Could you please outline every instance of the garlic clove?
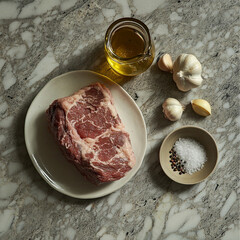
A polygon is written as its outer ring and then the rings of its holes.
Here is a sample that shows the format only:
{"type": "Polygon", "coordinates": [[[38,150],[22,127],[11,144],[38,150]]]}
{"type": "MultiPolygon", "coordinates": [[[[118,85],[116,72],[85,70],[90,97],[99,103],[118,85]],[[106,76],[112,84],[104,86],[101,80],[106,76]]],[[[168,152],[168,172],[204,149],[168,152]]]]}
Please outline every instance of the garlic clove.
{"type": "Polygon", "coordinates": [[[211,115],[211,107],[208,101],[207,101],[203,99],[195,99],[191,101],[192,107],[194,111],[198,114],[202,116],[207,116],[211,115]]]}
{"type": "Polygon", "coordinates": [[[169,54],[166,54],[162,55],[159,59],[158,63],[158,67],[163,71],[170,72],[172,72],[173,68],[173,62],[171,56],[169,54]]]}
{"type": "Polygon", "coordinates": [[[180,119],[185,108],[185,106],[180,103],[177,99],[171,98],[167,98],[162,105],[163,109],[164,117],[171,121],[176,121],[180,119]]]}

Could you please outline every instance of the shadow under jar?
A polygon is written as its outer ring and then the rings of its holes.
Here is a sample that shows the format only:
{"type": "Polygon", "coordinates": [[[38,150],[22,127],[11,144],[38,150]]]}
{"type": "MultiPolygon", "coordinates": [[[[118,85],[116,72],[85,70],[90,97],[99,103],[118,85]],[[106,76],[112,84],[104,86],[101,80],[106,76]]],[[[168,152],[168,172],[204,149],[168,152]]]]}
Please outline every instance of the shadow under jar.
{"type": "Polygon", "coordinates": [[[105,36],[105,52],[107,60],[111,67],[117,72],[123,75],[128,76],[134,76],[139,74],[147,70],[153,62],[155,54],[155,49],[148,29],[146,25],[140,21],[136,19],[132,18],[121,18],[111,24],[108,29],[105,36]]]}

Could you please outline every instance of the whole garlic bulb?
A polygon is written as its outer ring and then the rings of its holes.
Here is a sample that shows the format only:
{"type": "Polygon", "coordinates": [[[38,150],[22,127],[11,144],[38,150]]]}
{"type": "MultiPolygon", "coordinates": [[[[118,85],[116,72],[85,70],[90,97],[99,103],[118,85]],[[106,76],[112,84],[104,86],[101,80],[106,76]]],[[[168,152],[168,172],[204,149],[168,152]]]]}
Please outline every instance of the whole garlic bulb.
{"type": "Polygon", "coordinates": [[[202,67],[201,64],[195,56],[191,54],[181,54],[174,63],[173,68],[173,78],[179,90],[186,92],[193,88],[195,88],[201,85],[203,79],[202,79],[201,75],[202,71],[202,67]]]}
{"type": "Polygon", "coordinates": [[[185,108],[177,99],[173,98],[167,98],[162,105],[163,109],[164,116],[171,121],[176,121],[180,119],[185,108]]]}

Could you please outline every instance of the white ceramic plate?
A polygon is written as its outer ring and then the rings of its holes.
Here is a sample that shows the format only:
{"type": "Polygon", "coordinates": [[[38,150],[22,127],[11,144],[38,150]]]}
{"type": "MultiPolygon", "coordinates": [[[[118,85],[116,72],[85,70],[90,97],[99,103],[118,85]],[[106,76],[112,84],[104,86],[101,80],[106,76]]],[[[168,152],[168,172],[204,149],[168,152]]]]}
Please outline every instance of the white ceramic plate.
{"type": "Polygon", "coordinates": [[[84,199],[97,198],[111,193],[120,188],[132,178],[141,166],[145,152],[147,139],[145,122],[141,112],[136,104],[123,88],[106,77],[90,71],[81,70],[67,73],[59,76],[48,82],[35,98],[28,110],[25,122],[25,138],[27,149],[34,166],[47,183],[60,192],[73,197],[84,199]],[[117,111],[130,136],[131,141],[136,160],[136,164],[132,170],[127,173],[125,177],[117,181],[96,186],[88,182],[79,172],[74,165],[70,163],[65,159],[51,134],[48,129],[46,115],[45,111],[55,99],[71,95],[81,88],[95,82],[99,82],[105,84],[110,90],[114,99],[117,111]]]}

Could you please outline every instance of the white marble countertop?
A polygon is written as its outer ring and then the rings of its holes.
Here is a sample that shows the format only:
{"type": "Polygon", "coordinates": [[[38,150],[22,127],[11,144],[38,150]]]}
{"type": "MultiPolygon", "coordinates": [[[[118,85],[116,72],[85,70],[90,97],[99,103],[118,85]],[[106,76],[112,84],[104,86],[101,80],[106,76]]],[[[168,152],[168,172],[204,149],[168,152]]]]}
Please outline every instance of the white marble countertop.
{"type": "Polygon", "coordinates": [[[87,239],[116,240],[127,239],[162,239],[166,240],[197,239],[210,239],[235,240],[239,239],[239,128],[240,123],[239,110],[240,93],[239,88],[239,2],[219,0],[210,1],[178,0],[173,1],[155,0],[103,0],[44,0],[0,1],[0,161],[0,239],[87,239]],[[119,190],[105,197],[92,200],[81,200],[68,197],[55,191],[42,179],[33,166],[26,150],[23,131],[26,112],[33,98],[51,78],[72,70],[85,69],[93,70],[114,78],[105,60],[103,53],[103,40],[107,27],[115,20],[125,16],[138,18],[148,26],[154,39],[157,55],[153,64],[146,72],[130,80],[116,78],[127,92],[133,97],[143,113],[148,131],[148,148],[141,168],[131,181],[119,190]],[[162,140],[172,129],[189,124],[203,127],[213,135],[219,148],[219,163],[214,173],[202,183],[190,186],[179,185],[170,180],[163,172],[159,164],[158,153],[162,140]],[[203,85],[187,93],[178,92],[170,74],[161,72],[156,65],[157,57],[163,52],[169,52],[174,59],[182,53],[191,53],[197,56],[203,66],[203,85]],[[172,96],[179,99],[186,105],[194,98],[208,99],[212,106],[212,116],[205,118],[198,116],[188,107],[180,121],[172,123],[163,118],[161,106],[165,98],[172,96]]]}

